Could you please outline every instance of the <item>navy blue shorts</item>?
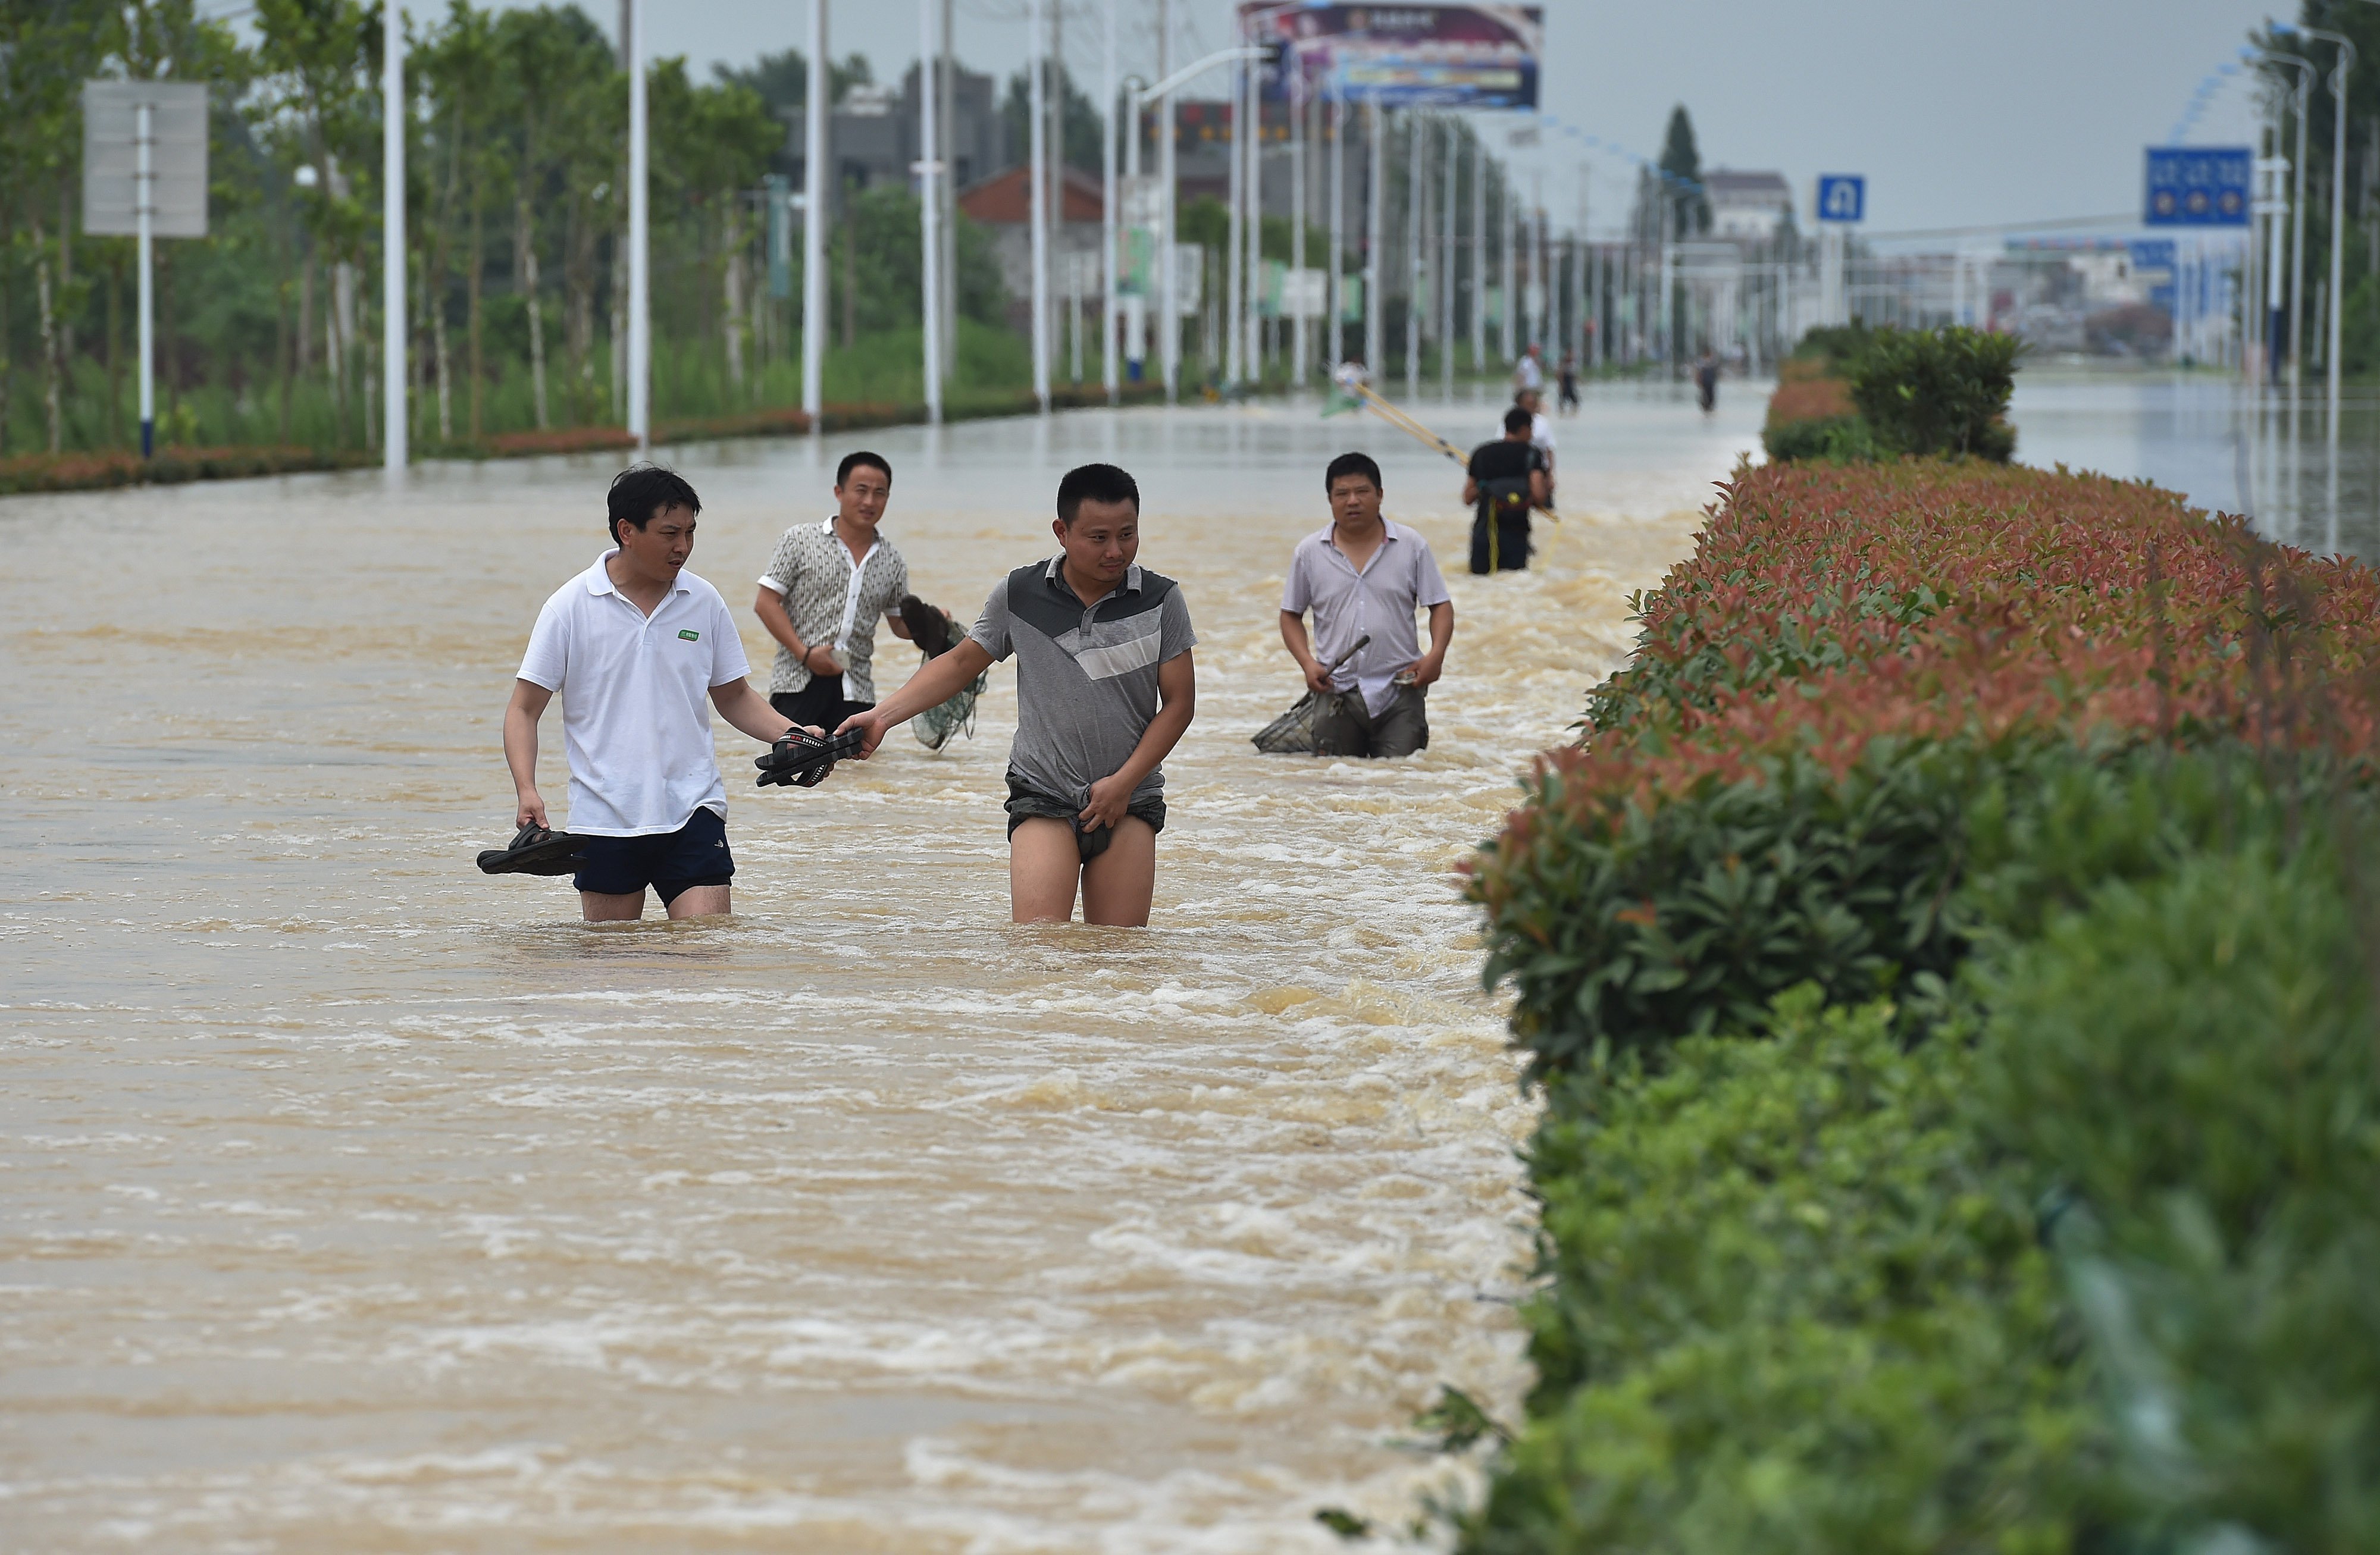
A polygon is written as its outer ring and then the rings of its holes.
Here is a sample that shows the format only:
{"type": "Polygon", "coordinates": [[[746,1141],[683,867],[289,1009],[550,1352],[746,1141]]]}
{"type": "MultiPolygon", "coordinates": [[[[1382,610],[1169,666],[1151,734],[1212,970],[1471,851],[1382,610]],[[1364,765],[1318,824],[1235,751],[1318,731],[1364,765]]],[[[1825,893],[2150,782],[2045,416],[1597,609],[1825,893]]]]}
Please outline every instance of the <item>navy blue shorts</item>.
{"type": "Polygon", "coordinates": [[[573,885],[579,891],[605,894],[636,894],[651,886],[664,905],[689,888],[729,885],[735,868],[726,840],[723,816],[709,808],[698,808],[686,824],[675,832],[627,837],[596,837],[582,853],[573,885]]]}

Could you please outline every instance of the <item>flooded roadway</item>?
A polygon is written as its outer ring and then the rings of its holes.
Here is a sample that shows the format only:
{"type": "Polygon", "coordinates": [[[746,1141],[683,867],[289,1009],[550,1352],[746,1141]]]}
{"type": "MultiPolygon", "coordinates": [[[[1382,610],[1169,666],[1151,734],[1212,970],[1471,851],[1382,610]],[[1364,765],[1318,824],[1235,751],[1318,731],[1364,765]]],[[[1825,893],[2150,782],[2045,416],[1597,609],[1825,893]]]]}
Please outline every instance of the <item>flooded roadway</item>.
{"type": "MultiPolygon", "coordinates": [[[[603,460],[561,460],[290,480],[0,503],[8,673],[0,686],[1,854],[0,1544],[12,1550],[1324,1551],[1340,1546],[1311,1516],[1328,1503],[1401,1522],[1450,1468],[1397,1444],[1413,1413],[1454,1382],[1510,1415],[1526,1378],[1510,1307],[1528,1251],[1514,1148],[1531,1124],[1450,869],[1509,808],[1514,770],[1562,733],[1631,638],[1623,599],[1687,549],[1694,511],[1755,434],[1761,395],[1734,385],[1711,422],[1672,391],[1608,390],[1564,428],[1567,522],[1527,577],[1462,577],[1458,471],[1380,426],[1296,406],[1129,412],[672,451],[707,501],[692,567],[723,590],[766,676],[751,584],[784,525],[822,513],[835,454],[868,443],[897,468],[888,525],[922,594],[970,615],[1002,571],[1043,553],[1056,474],[1095,456],[1125,463],[1147,493],[1143,562],[1183,580],[1201,636],[1199,719],[1173,759],[1152,929],[1008,925],[1001,772],[1014,711],[1012,671],[996,669],[977,736],[934,757],[905,733],[817,791],[753,790],[749,743],[722,730],[738,873],[732,921],[581,927],[566,881],[483,879],[469,859],[510,831],[497,719],[537,604],[601,550],[603,460]],[[1291,544],[1323,521],[1321,464],[1350,445],[1384,459],[1391,515],[1421,527],[1449,564],[1460,627],[1424,756],[1378,767],[1255,756],[1246,738],[1300,689],[1274,625],[1291,544]]],[[[1464,442],[1490,433],[1483,405],[1426,411],[1464,442]]],[[[542,783],[560,795],[559,735],[547,731],[542,783]]],[[[880,674],[915,662],[887,637],[880,674]]]]}

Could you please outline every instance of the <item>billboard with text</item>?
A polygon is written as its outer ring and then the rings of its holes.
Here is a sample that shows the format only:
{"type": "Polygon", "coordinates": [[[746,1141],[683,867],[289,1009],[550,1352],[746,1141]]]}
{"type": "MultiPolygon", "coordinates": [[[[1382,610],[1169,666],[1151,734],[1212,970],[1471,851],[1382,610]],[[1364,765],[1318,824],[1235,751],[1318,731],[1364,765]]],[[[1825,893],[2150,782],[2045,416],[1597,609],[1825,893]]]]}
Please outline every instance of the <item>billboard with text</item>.
{"type": "Polygon", "coordinates": [[[1259,0],[1241,6],[1243,20],[1254,40],[1279,48],[1280,61],[1264,74],[1267,98],[1282,99],[1295,83],[1302,101],[1336,96],[1351,103],[1377,99],[1385,106],[1532,110],[1536,107],[1544,13],[1542,6],[1510,5],[1285,5],[1259,0]]]}

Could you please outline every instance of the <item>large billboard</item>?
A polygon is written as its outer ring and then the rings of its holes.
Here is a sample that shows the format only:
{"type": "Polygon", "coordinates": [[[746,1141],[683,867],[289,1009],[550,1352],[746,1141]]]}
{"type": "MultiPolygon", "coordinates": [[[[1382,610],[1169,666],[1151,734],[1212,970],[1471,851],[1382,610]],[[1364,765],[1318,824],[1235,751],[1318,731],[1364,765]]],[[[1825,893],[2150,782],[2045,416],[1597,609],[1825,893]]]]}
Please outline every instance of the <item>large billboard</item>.
{"type": "Polygon", "coordinates": [[[1244,0],[1240,12],[1252,38],[1280,47],[1280,65],[1265,72],[1264,90],[1268,98],[1284,98],[1294,80],[1304,100],[1333,95],[1353,103],[1376,99],[1386,106],[1532,110],[1536,108],[1544,11],[1536,6],[1432,4],[1360,5],[1281,3],[1277,0],[1244,0]]]}

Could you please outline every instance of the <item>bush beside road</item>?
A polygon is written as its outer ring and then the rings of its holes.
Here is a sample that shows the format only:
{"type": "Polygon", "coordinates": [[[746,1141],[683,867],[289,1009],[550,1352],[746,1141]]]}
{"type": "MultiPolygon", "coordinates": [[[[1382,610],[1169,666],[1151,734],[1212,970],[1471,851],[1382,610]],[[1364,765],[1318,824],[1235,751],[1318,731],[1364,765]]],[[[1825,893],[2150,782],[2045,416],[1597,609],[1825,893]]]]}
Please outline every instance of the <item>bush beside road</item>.
{"type": "Polygon", "coordinates": [[[1593,694],[1587,738],[1550,757],[1471,879],[1488,922],[1489,978],[1515,986],[1513,1028],[1548,1104],[1529,1165],[1542,1209],[1542,1287],[1524,1310],[1540,1380],[1461,1544],[1475,1555],[1595,1550],[2363,1549],[2380,1534],[2380,1426],[2367,1407],[2380,1365],[2380,1099],[2371,1010],[2380,923],[2373,772],[2380,593],[2369,570],[2285,550],[2145,486],[1979,462],[1740,469],[1693,556],[1646,600],[1635,660],[1593,694]]]}

